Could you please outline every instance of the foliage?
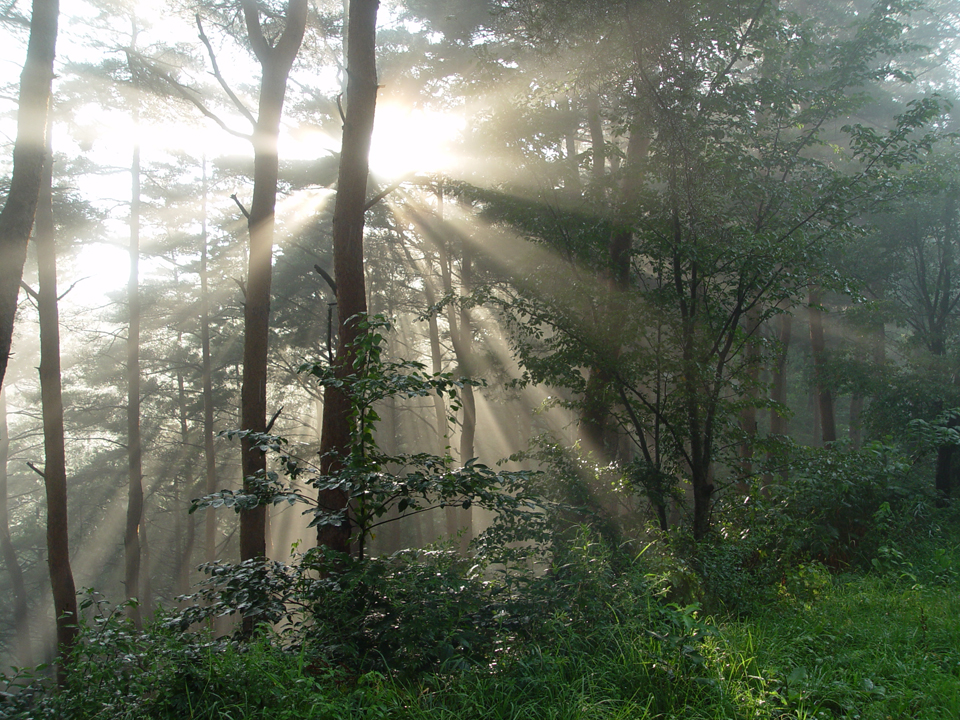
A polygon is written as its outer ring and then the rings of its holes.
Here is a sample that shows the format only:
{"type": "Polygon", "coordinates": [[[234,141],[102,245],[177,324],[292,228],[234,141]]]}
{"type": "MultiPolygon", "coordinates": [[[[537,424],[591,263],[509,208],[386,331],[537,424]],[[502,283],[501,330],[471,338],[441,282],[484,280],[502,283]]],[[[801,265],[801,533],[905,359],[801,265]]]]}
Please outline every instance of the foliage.
{"type": "Polygon", "coordinates": [[[529,471],[496,471],[470,457],[457,468],[449,455],[442,457],[426,453],[386,454],[378,448],[374,430],[380,419],[375,405],[390,397],[421,397],[434,393],[451,401],[451,413],[457,410],[457,390],[467,384],[480,384],[466,379],[455,380],[450,373],[427,374],[422,362],[386,360],[383,355],[384,333],[391,325],[381,317],[356,319],[361,331],[356,341],[354,373],[338,378],[329,362],[306,363],[299,370],[314,377],[322,387],[336,387],[347,394],[351,402],[351,440],[349,455],[332,475],[321,475],[317,466],[293,453],[287,439],[266,433],[228,431],[227,437],[251,439],[254,450],[275,455],[281,472],[266,471],[247,482],[254,492],[223,490],[194,501],[191,512],[201,508],[227,506],[238,511],[264,504],[300,503],[312,506],[305,513],[314,514],[309,527],[325,524],[340,524],[345,515],[355,530],[354,541],[362,560],[366,541],[378,526],[434,509],[451,506],[469,508],[472,504],[496,513],[496,519],[487,533],[503,549],[511,542],[543,542],[549,532],[544,520],[546,509],[536,493],[533,480],[537,474],[529,471]],[[325,508],[300,488],[305,485],[320,491],[343,490],[349,502],[345,509],[334,511],[325,508]],[[281,483],[280,474],[289,480],[281,483]]]}
{"type": "MultiPolygon", "coordinates": [[[[520,626],[498,620],[490,636],[497,639],[491,662],[438,661],[415,672],[371,658],[381,669],[342,667],[303,643],[291,648],[290,636],[260,633],[247,645],[172,630],[164,620],[137,634],[121,610],[94,601],[96,620],[85,625],[67,692],[59,693],[25,672],[13,680],[0,706],[0,717],[120,720],[223,717],[273,719],[358,717],[407,719],[544,717],[559,718],[724,718],[909,717],[924,720],[956,715],[960,690],[957,575],[932,584],[891,582],[885,575],[818,577],[816,594],[780,596],[744,619],[706,616],[695,604],[670,604],[654,598],[662,579],[650,570],[666,560],[652,547],[626,563],[584,531],[564,564],[541,577],[540,593],[554,592],[554,600],[520,626]]],[[[345,591],[350,598],[375,598],[387,615],[379,629],[400,618],[402,644],[385,637],[388,648],[407,643],[411,661],[424,657],[444,630],[424,623],[439,622],[447,628],[475,620],[470,603],[482,582],[463,590],[463,560],[433,550],[424,556],[388,559],[378,570],[369,565],[345,591]],[[421,609],[410,593],[427,600],[421,609]],[[408,578],[403,568],[419,564],[408,578]],[[422,631],[422,651],[415,647],[422,631]]],[[[330,618],[351,619],[348,606],[334,607],[330,618]]],[[[365,632],[377,632],[378,620],[373,612],[365,632]]],[[[914,555],[917,565],[937,560],[914,555]]],[[[944,528],[957,518],[943,516],[944,528]]],[[[944,548],[942,537],[930,547],[944,548]]]]}

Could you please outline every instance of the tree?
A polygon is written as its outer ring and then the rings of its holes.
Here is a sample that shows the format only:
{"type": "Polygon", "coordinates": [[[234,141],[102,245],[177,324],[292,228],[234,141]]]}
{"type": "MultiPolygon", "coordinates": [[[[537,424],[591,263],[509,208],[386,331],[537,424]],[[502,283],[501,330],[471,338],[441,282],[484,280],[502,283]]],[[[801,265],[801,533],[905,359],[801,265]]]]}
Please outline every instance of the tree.
{"type": "MultiPolygon", "coordinates": [[[[652,457],[650,437],[658,435],[669,473],[688,475],[693,494],[692,531],[697,540],[708,534],[719,465],[735,478],[742,456],[728,452],[748,439],[732,420],[760,396],[751,390],[762,342],[756,329],[833,274],[826,253],[830,243],[853,236],[850,220],[884,194],[886,177],[930,148],[931,137],[918,129],[941,111],[933,99],[912,104],[887,133],[852,125],[843,134],[838,127],[864,100],[854,89],[887,78],[906,78],[886,60],[899,52],[904,6],[884,4],[821,41],[817,22],[760,2],[746,16],[725,2],[621,4],[617,23],[604,26],[604,42],[614,60],[605,64],[601,117],[608,123],[618,148],[646,134],[650,146],[614,169],[622,177],[635,176],[638,202],[622,206],[610,201],[609,182],[594,189],[594,205],[549,203],[548,198],[564,198],[563,181],[555,180],[552,192],[517,198],[481,190],[466,193],[493,218],[570,258],[567,270],[556,259],[529,270],[508,307],[529,380],[555,383],[575,390],[584,408],[611,406],[643,458],[652,457]],[[615,239],[633,235],[620,252],[630,258],[626,282],[609,285],[615,239]],[[835,163],[829,146],[848,147],[844,164],[835,163]]],[[[516,2],[525,16],[520,28],[552,28],[560,48],[593,32],[592,2],[554,5],[516,2]]],[[[515,141],[528,157],[537,143],[545,145],[537,170],[545,173],[552,157],[563,157],[563,137],[541,134],[515,141]]]]}
{"type": "Polygon", "coordinates": [[[74,580],[70,563],[67,502],[67,481],[64,439],[64,421],[61,382],[59,317],[58,307],[56,255],[52,201],[52,175],[53,157],[50,151],[48,126],[48,151],[43,176],[43,189],[38,212],[35,237],[38,251],[39,279],[37,298],[40,319],[41,351],[40,367],[45,461],[43,475],[47,500],[47,544],[48,564],[54,602],[58,651],[61,659],[58,664],[58,679],[61,684],[66,680],[65,663],[79,633],[79,618],[74,580]]]}
{"type": "MultiPolygon", "coordinates": [[[[376,51],[376,19],[379,0],[350,0],[347,30],[347,90],[337,194],[333,217],[334,263],[339,329],[334,368],[339,378],[355,373],[357,339],[362,331],[358,323],[367,310],[363,255],[364,217],[367,209],[368,158],[373,129],[377,92],[376,51]]],[[[320,474],[332,475],[341,467],[349,454],[351,433],[351,410],[349,396],[329,385],[324,392],[320,474]]],[[[344,553],[349,552],[351,529],[345,516],[340,524],[325,524],[318,527],[318,543],[344,553]]],[[[332,514],[343,510],[349,501],[342,489],[321,491],[320,506],[332,514]]]]}
{"type": "Polygon", "coordinates": [[[46,144],[44,135],[49,111],[60,0],[34,0],[26,60],[21,76],[17,123],[17,139],[14,146],[14,168],[7,200],[0,214],[0,387],[3,382],[9,360],[17,302],[29,238],[34,221],[41,186],[46,144]]]}
{"type": "Polygon", "coordinates": [[[8,433],[6,391],[0,391],[0,547],[11,581],[14,599],[14,607],[13,620],[16,628],[17,648],[16,652],[19,663],[23,666],[33,665],[33,652],[30,631],[29,608],[24,576],[10,532],[8,501],[8,482],[7,463],[9,455],[10,441],[8,433]]]}
{"type": "Polygon", "coordinates": [[[127,310],[128,320],[127,343],[127,442],[128,464],[128,504],[124,540],[125,564],[125,587],[127,600],[133,600],[128,607],[129,615],[137,629],[142,627],[141,601],[147,601],[141,590],[141,566],[145,532],[142,457],[140,363],[140,296],[139,285],[141,177],[141,150],[139,136],[139,73],[134,60],[139,52],[137,47],[138,25],[135,10],[131,14],[131,31],[127,62],[133,92],[131,114],[135,132],[130,170],[131,187],[129,225],[129,272],[127,286],[127,310]]]}
{"type": "MultiPolygon", "coordinates": [[[[305,29],[308,5],[307,0],[288,0],[285,13],[286,25],[274,42],[265,37],[256,0],[241,0],[249,43],[262,69],[258,111],[253,134],[254,156],[253,198],[247,218],[250,246],[244,304],[244,344],[241,398],[241,429],[261,433],[267,430],[267,410],[266,387],[273,243],[279,162],[277,144],[288,76],[299,51],[305,29]]],[[[261,506],[241,512],[240,523],[241,558],[245,560],[266,555],[266,508],[261,506]]],[[[242,442],[242,472],[246,486],[265,471],[265,456],[245,438],[242,442]]]]}

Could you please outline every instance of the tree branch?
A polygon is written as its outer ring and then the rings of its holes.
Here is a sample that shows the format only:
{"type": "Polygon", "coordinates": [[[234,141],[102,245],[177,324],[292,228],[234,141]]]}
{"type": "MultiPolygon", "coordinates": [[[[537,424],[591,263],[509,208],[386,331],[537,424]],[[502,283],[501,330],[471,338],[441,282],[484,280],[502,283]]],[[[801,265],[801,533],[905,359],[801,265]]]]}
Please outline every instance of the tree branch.
{"type": "Polygon", "coordinates": [[[415,171],[411,171],[376,195],[364,205],[364,212],[368,211],[382,199],[397,189],[405,182],[413,176],[415,175],[415,171]]]}
{"type": "Polygon", "coordinates": [[[25,281],[21,280],[20,283],[20,287],[32,298],[37,301],[39,301],[39,297],[38,293],[29,286],[25,281]]]}
{"type": "Polygon", "coordinates": [[[335,296],[336,296],[337,288],[335,280],[320,266],[315,263],[314,268],[323,278],[327,283],[335,296]]]}
{"type": "Polygon", "coordinates": [[[192,88],[183,85],[176,80],[168,73],[163,71],[158,68],[152,68],[161,79],[170,84],[179,96],[192,104],[205,116],[212,120],[226,132],[237,137],[250,141],[253,137],[249,134],[234,130],[227,125],[221,118],[211,111],[197,98],[192,95],[192,88]]]}
{"type": "Polygon", "coordinates": [[[203,29],[200,15],[198,12],[195,17],[200,39],[206,47],[213,69],[213,75],[229,98],[237,108],[241,114],[243,114],[252,125],[256,126],[256,119],[252,113],[232,90],[226,82],[221,73],[216,58],[215,53],[210,42],[203,29]]]}
{"type": "Polygon", "coordinates": [[[250,218],[250,214],[240,201],[236,193],[234,193],[229,197],[235,202],[246,219],[249,220],[250,218]]]}

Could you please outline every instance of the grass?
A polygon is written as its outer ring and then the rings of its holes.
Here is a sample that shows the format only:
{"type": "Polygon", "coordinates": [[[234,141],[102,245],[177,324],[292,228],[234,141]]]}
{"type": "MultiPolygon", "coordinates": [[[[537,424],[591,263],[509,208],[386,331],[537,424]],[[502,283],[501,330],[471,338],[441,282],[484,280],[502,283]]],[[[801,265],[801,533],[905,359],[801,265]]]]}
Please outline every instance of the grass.
{"type": "Polygon", "coordinates": [[[263,637],[244,649],[231,645],[185,645],[174,636],[156,633],[138,637],[115,631],[102,647],[124,661],[90,651],[74,665],[78,681],[68,693],[0,703],[0,718],[244,718],[324,720],[330,718],[437,720],[515,720],[774,719],[842,718],[876,720],[960,718],[960,584],[952,574],[947,582],[922,585],[899,574],[829,577],[803,600],[788,596],[745,619],[704,617],[693,606],[664,608],[651,601],[646,613],[585,628],[558,626],[539,643],[519,647],[491,666],[473,667],[401,681],[389,673],[369,672],[358,677],[299,655],[281,651],[272,637],[263,637]]]}

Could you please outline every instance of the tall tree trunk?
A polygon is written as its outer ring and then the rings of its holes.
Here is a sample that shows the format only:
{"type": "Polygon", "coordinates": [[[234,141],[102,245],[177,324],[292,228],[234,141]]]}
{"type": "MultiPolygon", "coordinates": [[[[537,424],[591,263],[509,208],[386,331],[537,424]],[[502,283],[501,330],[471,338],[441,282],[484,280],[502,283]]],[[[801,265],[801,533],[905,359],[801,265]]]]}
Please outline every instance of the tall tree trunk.
{"type": "Polygon", "coordinates": [[[813,360],[817,408],[819,413],[821,435],[818,439],[825,443],[835,442],[837,438],[833,397],[825,375],[826,365],[825,340],[823,327],[822,292],[819,288],[810,288],[808,298],[808,310],[811,350],[813,360]]]}
{"type": "MultiPolygon", "coordinates": [[[[140,145],[138,137],[134,142],[131,170],[131,191],[129,229],[129,272],[127,290],[128,312],[127,364],[128,503],[124,541],[125,561],[125,591],[127,600],[137,600],[128,607],[128,615],[138,629],[142,627],[142,614],[139,603],[142,599],[140,586],[142,542],[142,524],[144,515],[142,473],[142,445],[140,429],[140,362],[139,355],[140,333],[139,262],[140,246],[140,145]]],[[[135,97],[132,115],[135,132],[139,124],[139,99],[135,97]]],[[[136,48],[138,30],[135,15],[132,20],[131,49],[136,48]]],[[[135,74],[135,70],[131,64],[131,72],[135,74]]],[[[135,91],[138,84],[134,81],[135,91]]]]}
{"type": "MultiPolygon", "coordinates": [[[[203,439],[205,466],[205,488],[207,495],[216,492],[217,479],[216,456],[214,438],[214,408],[212,378],[212,365],[210,344],[208,255],[209,254],[207,220],[207,198],[208,194],[206,160],[205,156],[203,160],[202,201],[202,243],[200,273],[201,287],[200,310],[201,362],[203,408],[203,439]]],[[[212,507],[206,510],[205,521],[205,536],[206,560],[209,564],[216,560],[216,509],[212,507]]]]}
{"type": "Polygon", "coordinates": [[[67,500],[63,407],[61,384],[59,318],[57,302],[57,276],[52,203],[52,153],[48,153],[48,160],[43,175],[43,196],[37,219],[36,241],[39,273],[38,297],[41,348],[40,375],[45,457],[44,477],[47,505],[47,556],[55,610],[58,649],[61,659],[57,668],[58,682],[64,684],[66,677],[65,660],[75,643],[78,633],[76,591],[69,558],[67,500]]]}
{"type": "MultiPolygon", "coordinates": [[[[472,291],[473,274],[472,269],[472,258],[469,248],[464,244],[461,257],[461,284],[459,338],[457,353],[461,374],[468,380],[474,379],[476,372],[473,348],[473,325],[469,310],[466,304],[466,298],[472,291]]],[[[462,412],[460,447],[460,460],[464,463],[475,457],[475,439],[477,423],[476,399],[473,386],[467,384],[461,389],[462,412]]],[[[474,535],[473,520],[473,507],[452,509],[459,515],[460,551],[462,555],[466,555],[474,535]]]]}
{"type": "MultiPolygon", "coordinates": [[[[212,379],[212,365],[210,344],[209,299],[207,204],[208,187],[206,157],[203,161],[202,194],[202,242],[200,264],[200,280],[201,284],[200,307],[201,363],[201,374],[203,409],[203,440],[205,467],[205,492],[209,495],[217,491],[217,475],[214,436],[214,409],[212,379]]],[[[217,560],[216,545],[216,533],[217,521],[215,508],[211,507],[205,510],[205,539],[206,562],[213,563],[217,560]]]]}
{"type": "Polygon", "coordinates": [[[187,449],[191,447],[186,400],[185,380],[182,371],[178,370],[177,380],[178,413],[182,459],[181,471],[174,475],[174,502],[176,547],[175,551],[176,563],[175,581],[178,594],[186,594],[190,586],[190,574],[195,536],[195,515],[188,514],[189,500],[184,500],[182,489],[191,487],[187,479],[191,477],[194,458],[187,449]],[[183,529],[184,518],[187,522],[185,533],[183,529]]]}
{"type": "MultiPolygon", "coordinates": [[[[451,302],[447,307],[447,319],[452,343],[458,366],[455,375],[469,379],[473,378],[472,357],[472,322],[464,301],[469,292],[472,281],[472,258],[465,242],[461,249],[460,312],[456,313],[456,308],[451,302]]],[[[458,450],[460,462],[465,463],[475,456],[476,412],[476,399],[471,385],[465,385],[461,391],[462,412],[460,441],[458,450]]],[[[466,554],[469,544],[473,538],[473,508],[445,507],[446,536],[451,540],[459,535],[460,554],[466,554]]],[[[441,280],[444,292],[449,297],[453,297],[453,271],[450,249],[442,238],[438,245],[441,267],[441,280]]],[[[442,223],[444,219],[444,191],[442,182],[438,188],[438,218],[442,223]]]]}
{"type": "Polygon", "coordinates": [[[8,501],[8,485],[7,464],[9,453],[9,439],[7,421],[6,391],[0,390],[0,546],[10,578],[13,595],[13,619],[16,636],[16,652],[17,660],[21,666],[30,666],[34,664],[32,646],[28,599],[24,578],[10,532],[8,501]]]}
{"type": "Polygon", "coordinates": [[[28,242],[34,222],[40,192],[46,146],[45,133],[51,94],[59,9],[59,0],[33,0],[26,61],[20,77],[20,93],[17,118],[17,136],[13,152],[13,168],[8,196],[0,216],[0,388],[3,383],[10,355],[17,304],[28,242]]]}
{"type": "MultiPolygon", "coordinates": [[[[377,90],[376,57],[376,19],[379,0],[350,0],[347,28],[348,37],[346,113],[344,122],[338,184],[333,220],[334,264],[339,326],[338,345],[334,363],[335,375],[344,377],[352,373],[355,356],[354,346],[360,332],[355,316],[367,313],[363,255],[363,236],[369,152],[374,122],[377,90]]],[[[325,389],[320,465],[322,474],[331,475],[342,467],[343,458],[349,454],[351,438],[349,397],[334,388],[325,389]]],[[[347,518],[338,525],[319,525],[317,543],[343,553],[349,552],[351,528],[347,518]]],[[[330,512],[346,511],[349,498],[343,490],[322,491],[318,499],[320,506],[330,512]]]]}
{"type": "MultiPolygon", "coordinates": [[[[287,0],[285,29],[273,46],[263,34],[256,0],[241,0],[250,45],[262,68],[258,113],[253,135],[254,153],[254,185],[251,206],[248,216],[249,242],[248,270],[244,306],[244,340],[241,397],[241,430],[253,432],[266,432],[266,409],[267,362],[273,244],[278,176],[278,137],[289,72],[301,46],[308,9],[308,0],[287,0]]],[[[266,506],[260,506],[240,512],[240,556],[242,561],[266,557],[266,506]]],[[[265,472],[266,458],[251,439],[245,437],[241,444],[241,465],[245,492],[254,492],[254,479],[265,472]]]]}

